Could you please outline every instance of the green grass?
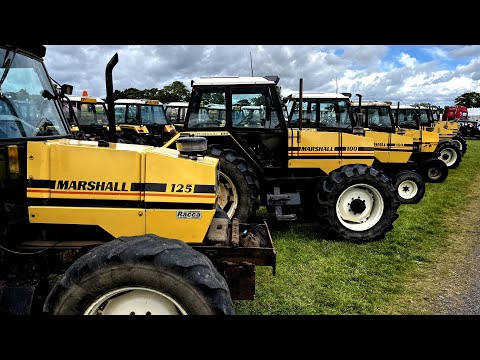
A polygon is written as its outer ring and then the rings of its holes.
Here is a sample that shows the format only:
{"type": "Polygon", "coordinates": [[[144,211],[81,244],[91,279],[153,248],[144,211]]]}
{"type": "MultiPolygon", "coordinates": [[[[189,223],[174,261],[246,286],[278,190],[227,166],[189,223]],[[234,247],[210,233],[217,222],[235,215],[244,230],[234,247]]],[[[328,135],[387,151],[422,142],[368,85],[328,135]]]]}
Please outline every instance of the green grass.
{"type": "MultiPolygon", "coordinates": [[[[472,224],[463,222],[466,213],[478,212],[475,199],[480,193],[477,188],[480,183],[480,141],[469,140],[467,152],[458,168],[450,171],[447,180],[440,184],[428,183],[425,196],[417,205],[400,205],[399,217],[394,223],[394,228],[380,241],[358,244],[321,239],[315,224],[298,221],[270,228],[277,256],[277,273],[272,277],[272,269],[268,267],[257,267],[256,300],[235,302],[236,313],[242,315],[356,314],[408,314],[431,313],[430,303],[420,301],[432,297],[439,291],[435,285],[443,279],[438,264],[451,264],[462,259],[468,251],[472,224]]],[[[276,221],[267,217],[267,223],[276,221]]]]}

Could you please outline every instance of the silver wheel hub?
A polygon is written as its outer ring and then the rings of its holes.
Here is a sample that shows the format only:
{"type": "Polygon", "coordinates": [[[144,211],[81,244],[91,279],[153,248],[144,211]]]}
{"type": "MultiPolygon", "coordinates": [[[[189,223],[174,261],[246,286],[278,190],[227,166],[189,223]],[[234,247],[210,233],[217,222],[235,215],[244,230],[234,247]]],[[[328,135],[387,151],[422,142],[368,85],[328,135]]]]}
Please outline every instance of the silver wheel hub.
{"type": "Polygon", "coordinates": [[[411,199],[415,197],[418,193],[419,188],[417,184],[414,181],[410,180],[404,180],[399,184],[397,188],[397,192],[402,199],[411,199]]]}
{"type": "Polygon", "coordinates": [[[106,293],[92,303],[85,312],[84,315],[185,315],[188,313],[173,298],[161,292],[149,288],[131,287],[119,288],[106,293]]]}
{"type": "Polygon", "coordinates": [[[383,198],[377,189],[372,186],[365,184],[357,184],[350,187],[343,191],[337,201],[336,210],[339,221],[348,229],[356,231],[364,231],[369,229],[379,222],[384,212],[384,202],[383,198]]]}
{"type": "Polygon", "coordinates": [[[218,194],[218,203],[221,208],[226,211],[229,218],[232,219],[237,209],[238,205],[238,193],[234,184],[232,180],[228,176],[223,173],[220,173],[220,178],[218,194]]]}

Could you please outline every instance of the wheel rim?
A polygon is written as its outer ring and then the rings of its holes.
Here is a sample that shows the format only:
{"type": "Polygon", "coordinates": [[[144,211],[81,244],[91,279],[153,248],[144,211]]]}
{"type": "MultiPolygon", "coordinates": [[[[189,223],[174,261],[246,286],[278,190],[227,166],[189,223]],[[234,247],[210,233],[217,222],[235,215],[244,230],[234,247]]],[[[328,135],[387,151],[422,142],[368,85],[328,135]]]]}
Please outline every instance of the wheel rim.
{"type": "Polygon", "coordinates": [[[438,167],[433,166],[428,169],[427,174],[428,178],[432,180],[436,180],[440,178],[442,174],[438,167]]]}
{"type": "Polygon", "coordinates": [[[442,150],[441,150],[439,158],[440,159],[445,162],[448,167],[452,166],[456,162],[457,158],[457,154],[454,149],[450,148],[446,148],[442,150]]]}
{"type": "Polygon", "coordinates": [[[339,197],[336,204],[337,216],[341,223],[348,229],[356,231],[364,231],[373,227],[381,218],[384,211],[384,201],[378,190],[371,186],[366,184],[356,184],[346,189],[339,197]]]}
{"type": "Polygon", "coordinates": [[[238,206],[238,193],[234,184],[232,180],[228,176],[221,172],[220,171],[219,183],[218,203],[222,209],[226,212],[229,218],[232,219],[235,213],[238,206]]]}
{"type": "Polygon", "coordinates": [[[415,197],[417,195],[419,187],[418,186],[413,180],[404,180],[398,185],[397,190],[398,195],[403,199],[411,199],[415,197]]]}
{"type": "Polygon", "coordinates": [[[152,289],[136,287],[127,287],[113,290],[105,294],[91,304],[83,315],[187,315],[186,310],[172,298],[161,292],[152,289]]]}

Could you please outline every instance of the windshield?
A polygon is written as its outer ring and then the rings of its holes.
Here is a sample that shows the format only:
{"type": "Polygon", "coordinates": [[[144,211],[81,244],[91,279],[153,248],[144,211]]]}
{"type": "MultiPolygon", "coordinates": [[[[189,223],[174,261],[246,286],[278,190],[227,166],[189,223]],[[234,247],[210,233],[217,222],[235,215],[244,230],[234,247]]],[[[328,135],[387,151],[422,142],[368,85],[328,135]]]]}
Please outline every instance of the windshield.
{"type": "Polygon", "coordinates": [[[162,105],[157,106],[151,105],[140,105],[140,116],[142,124],[146,125],[153,124],[164,125],[168,124],[166,118],[165,111],[162,105]]]}
{"type": "Polygon", "coordinates": [[[63,110],[65,115],[67,119],[70,123],[74,123],[74,119],[70,115],[70,111],[74,112],[78,122],[79,126],[86,125],[108,125],[107,111],[105,103],[90,103],[78,101],[70,101],[72,107],[70,110],[67,100],[62,101],[63,106],[63,110]]]}
{"type": "MultiPolygon", "coordinates": [[[[349,109],[348,103],[344,100],[326,99],[307,99],[302,102],[302,127],[312,127],[316,128],[321,127],[326,127],[336,129],[346,129],[352,126],[348,109],[349,109]]],[[[291,108],[291,123],[293,127],[298,127],[299,111],[299,101],[295,100],[293,105],[291,108]]]]}
{"type": "Polygon", "coordinates": [[[167,125],[168,123],[163,105],[128,104],[124,104],[116,103],[114,106],[115,117],[117,125],[118,124],[145,125],[150,125],[154,124],[161,125],[167,125]]]}
{"type": "Polygon", "coordinates": [[[167,119],[171,122],[177,122],[184,123],[186,114],[187,112],[188,106],[183,107],[181,106],[166,106],[165,109],[167,119]]]}
{"type": "MultiPolygon", "coordinates": [[[[364,118],[364,124],[368,127],[381,130],[384,129],[392,129],[392,121],[390,115],[389,108],[385,107],[368,107],[367,118],[364,118]]],[[[365,114],[364,108],[362,111],[365,114]]]]}
{"type": "Polygon", "coordinates": [[[13,58],[13,52],[0,48],[0,78],[5,74],[7,59],[13,59],[11,66],[1,86],[0,101],[0,139],[11,139],[52,136],[61,136],[70,135],[62,119],[58,100],[45,98],[42,94],[46,90],[52,95],[56,94],[42,62],[18,53],[13,58]]]}

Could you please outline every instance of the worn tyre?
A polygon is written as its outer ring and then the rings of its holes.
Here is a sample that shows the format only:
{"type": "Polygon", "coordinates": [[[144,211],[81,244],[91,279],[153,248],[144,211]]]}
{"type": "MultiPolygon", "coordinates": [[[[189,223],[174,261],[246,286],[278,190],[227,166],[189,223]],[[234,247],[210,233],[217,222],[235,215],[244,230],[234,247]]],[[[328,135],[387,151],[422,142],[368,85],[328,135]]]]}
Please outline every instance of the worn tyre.
{"type": "Polygon", "coordinates": [[[245,160],[236,152],[230,149],[224,149],[218,145],[210,145],[207,150],[206,155],[218,158],[220,162],[220,175],[219,204],[226,213],[230,219],[236,217],[241,222],[248,222],[256,217],[256,212],[259,207],[259,202],[260,186],[256,175],[249,163],[245,160]]]}
{"type": "Polygon", "coordinates": [[[425,182],[436,183],[441,183],[447,179],[448,175],[448,167],[444,161],[435,158],[427,159],[427,160],[420,164],[419,168],[419,172],[422,176],[425,182]]]}
{"type": "Polygon", "coordinates": [[[467,151],[467,148],[468,146],[465,138],[459,134],[458,134],[452,138],[452,142],[459,147],[459,148],[463,157],[467,151]]]}
{"type": "Polygon", "coordinates": [[[354,242],[363,242],[379,240],[389,231],[393,228],[393,223],[398,217],[397,211],[400,204],[391,180],[381,171],[365,165],[357,164],[344,166],[330,173],[320,184],[316,192],[316,204],[320,227],[329,237],[354,242]]]}
{"type": "Polygon", "coordinates": [[[424,179],[421,175],[413,171],[409,170],[404,170],[394,175],[392,179],[394,188],[396,189],[397,197],[402,204],[415,204],[419,202],[424,196],[426,188],[424,179]]]}
{"type": "Polygon", "coordinates": [[[107,315],[114,314],[127,315],[187,314],[192,315],[227,315],[234,314],[234,307],[226,280],[222,277],[208,258],[183,242],[178,240],[168,239],[149,234],[143,236],[121,237],[95,248],[75,261],[51,290],[44,304],[44,312],[57,315],[107,315]]]}
{"type": "Polygon", "coordinates": [[[449,169],[453,169],[457,168],[460,164],[462,160],[462,154],[460,150],[454,143],[449,141],[440,142],[435,151],[440,153],[439,159],[445,162],[445,163],[449,169]]]}

